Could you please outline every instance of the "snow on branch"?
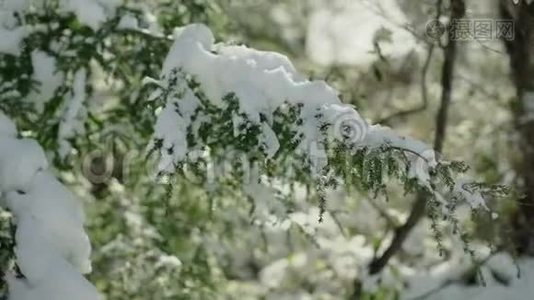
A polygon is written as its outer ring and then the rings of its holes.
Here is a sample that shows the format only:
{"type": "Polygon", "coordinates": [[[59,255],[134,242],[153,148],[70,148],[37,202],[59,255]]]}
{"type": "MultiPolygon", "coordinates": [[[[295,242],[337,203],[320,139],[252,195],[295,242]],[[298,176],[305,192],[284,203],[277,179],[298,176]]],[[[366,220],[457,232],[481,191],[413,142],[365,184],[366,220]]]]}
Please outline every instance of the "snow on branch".
{"type": "MultiPolygon", "coordinates": [[[[485,206],[478,189],[464,190],[464,185],[456,183],[453,173],[466,171],[464,164],[439,161],[433,149],[423,142],[397,135],[391,128],[368,124],[353,107],[342,103],[335,90],[322,81],[310,81],[298,73],[287,57],[277,53],[260,51],[241,46],[216,43],[212,32],[203,24],[192,24],[175,31],[173,45],[163,65],[160,79],[147,78],[145,82],[157,87],[148,99],[159,105],[152,148],[160,153],[159,173],[175,173],[179,167],[192,160],[196,161],[208,152],[210,156],[223,156],[230,152],[239,152],[247,156],[245,160],[258,162],[265,167],[259,173],[288,179],[289,174],[312,174],[307,180],[326,182],[342,181],[345,185],[363,185],[364,190],[376,191],[383,187],[384,173],[400,178],[408,185],[414,185],[426,191],[437,205],[447,204],[442,193],[455,200],[466,200],[474,208],[485,206]]],[[[289,179],[299,181],[298,176],[289,179]]]]}
{"type": "MultiPolygon", "coordinates": [[[[237,100],[237,110],[231,115],[234,128],[234,136],[239,134],[239,126],[245,119],[253,124],[261,126],[260,133],[263,137],[264,151],[270,159],[277,153],[280,143],[272,128],[277,112],[285,107],[297,107],[299,111],[298,125],[295,129],[299,138],[297,149],[308,153],[311,145],[322,142],[326,136],[342,142],[353,148],[377,148],[387,143],[392,147],[396,147],[421,157],[432,149],[421,142],[397,136],[389,129],[377,125],[369,126],[352,106],[342,104],[335,90],[322,81],[311,81],[298,74],[294,67],[285,56],[276,53],[259,51],[242,46],[231,46],[220,44],[214,44],[214,38],[211,32],[205,25],[193,24],[177,30],[175,34],[175,41],[164,63],[160,81],[148,80],[157,83],[163,88],[154,93],[151,98],[160,97],[164,90],[167,103],[160,115],[156,127],[156,137],[166,142],[165,148],[174,148],[174,162],[183,159],[187,148],[186,134],[176,135],[176,125],[182,125],[177,130],[185,130],[191,121],[191,116],[207,106],[212,105],[217,108],[227,109],[232,99],[237,100]],[[188,80],[195,82],[201,87],[200,91],[195,91],[191,85],[184,87],[183,83],[188,80]],[[330,129],[325,135],[325,126],[330,129]]],[[[435,156],[430,153],[426,160],[431,167],[436,165],[435,156]]]]}
{"type": "Polygon", "coordinates": [[[84,216],[81,203],[54,176],[48,169],[48,165],[44,152],[34,140],[17,138],[16,126],[0,111],[0,205],[13,213],[16,230],[15,237],[16,245],[15,249],[16,263],[20,271],[7,274],[9,289],[9,300],[20,300],[42,299],[51,300],[69,300],[73,299],[88,300],[101,299],[97,291],[82,275],[91,271],[91,266],[89,258],[91,249],[89,240],[84,230],[84,216]]]}

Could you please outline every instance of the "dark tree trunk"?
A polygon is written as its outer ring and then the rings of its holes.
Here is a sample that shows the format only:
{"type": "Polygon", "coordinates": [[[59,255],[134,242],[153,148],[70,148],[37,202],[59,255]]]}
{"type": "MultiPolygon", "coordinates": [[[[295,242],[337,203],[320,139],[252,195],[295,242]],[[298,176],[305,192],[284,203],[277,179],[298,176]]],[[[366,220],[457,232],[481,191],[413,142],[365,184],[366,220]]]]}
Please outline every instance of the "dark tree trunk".
{"type": "MultiPolygon", "coordinates": [[[[447,123],[453,88],[454,70],[458,45],[457,40],[452,37],[455,33],[453,28],[448,28],[449,37],[447,46],[444,49],[444,62],[442,67],[441,82],[442,87],[441,102],[436,118],[436,131],[434,139],[434,150],[438,153],[442,152],[444,143],[446,138],[447,123]]],[[[393,239],[390,245],[383,254],[372,261],[369,267],[369,273],[374,274],[379,273],[387,264],[392,257],[401,249],[404,242],[412,230],[418,223],[425,214],[425,208],[427,201],[427,195],[422,192],[418,194],[406,223],[396,229],[393,239]]],[[[452,0],[450,7],[450,18],[453,20],[461,20],[465,15],[466,9],[464,0],[452,0]]],[[[440,0],[437,5],[441,5],[440,0]]]]}
{"type": "MultiPolygon", "coordinates": [[[[442,89],[440,105],[436,118],[436,131],[434,141],[434,149],[438,154],[443,150],[443,146],[446,138],[446,133],[448,118],[448,114],[452,96],[455,64],[458,47],[457,40],[453,38],[455,33],[453,27],[449,26],[447,31],[449,36],[447,45],[443,48],[444,60],[442,68],[441,81],[442,89]]],[[[404,242],[413,229],[424,216],[426,211],[427,195],[423,192],[419,192],[407,220],[404,224],[395,229],[393,240],[382,255],[373,259],[369,265],[369,273],[373,275],[381,272],[395,254],[401,249],[404,242]]],[[[450,7],[450,15],[451,20],[460,20],[465,16],[466,8],[464,0],[451,0],[450,7]]],[[[355,280],[354,285],[352,299],[356,300],[361,298],[361,281],[355,280]]],[[[437,1],[438,14],[436,20],[441,16],[441,9],[442,1],[437,1]]]]}
{"type": "Polygon", "coordinates": [[[528,5],[526,0],[521,0],[518,5],[509,0],[500,0],[500,8],[502,19],[514,20],[515,30],[515,35],[513,39],[505,41],[506,48],[510,58],[512,80],[516,88],[516,98],[513,107],[514,120],[519,134],[519,145],[524,163],[519,167],[518,171],[523,179],[521,184],[522,196],[518,203],[518,209],[512,222],[514,229],[513,238],[518,254],[529,255],[534,255],[534,2],[528,5]]]}

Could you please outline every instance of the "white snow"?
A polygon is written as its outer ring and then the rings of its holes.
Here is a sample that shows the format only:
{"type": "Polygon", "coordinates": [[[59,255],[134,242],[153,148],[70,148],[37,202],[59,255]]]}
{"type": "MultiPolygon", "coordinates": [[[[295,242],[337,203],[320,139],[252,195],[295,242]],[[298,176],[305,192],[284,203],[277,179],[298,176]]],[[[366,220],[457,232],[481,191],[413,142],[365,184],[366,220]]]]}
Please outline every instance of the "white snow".
{"type": "MultiPolygon", "coordinates": [[[[4,0],[0,2],[0,37],[0,53],[19,55],[21,51],[21,41],[25,38],[33,31],[42,29],[44,27],[38,25],[33,27],[24,25],[17,25],[17,21],[13,16],[13,12],[20,12],[24,13],[31,8],[35,10],[40,10],[46,1],[16,0],[4,0]]],[[[63,13],[74,13],[81,24],[88,26],[95,31],[99,30],[103,23],[115,16],[116,9],[122,2],[122,0],[59,0],[59,11],[63,13]]]]}
{"type": "Polygon", "coordinates": [[[47,237],[51,240],[53,245],[61,245],[60,250],[64,251],[63,256],[67,258],[71,263],[84,273],[87,273],[91,271],[90,263],[88,259],[90,251],[90,245],[88,240],[83,231],[84,216],[81,204],[54,176],[47,172],[38,172],[34,177],[32,184],[23,194],[13,191],[6,194],[7,205],[16,217],[20,215],[24,216],[28,215],[32,217],[33,221],[39,224],[41,229],[51,232],[47,237]]]}
{"type": "MultiPolygon", "coordinates": [[[[167,87],[172,77],[178,77],[178,82],[158,116],[154,136],[163,141],[159,171],[172,172],[174,167],[187,156],[189,150],[186,138],[186,129],[190,126],[210,120],[197,120],[191,125],[191,115],[201,102],[184,82],[190,76],[200,83],[201,90],[212,104],[220,107],[224,107],[223,97],[233,92],[239,102],[240,113],[244,113],[251,122],[259,124],[261,129],[259,145],[268,159],[274,157],[279,149],[280,143],[272,127],[273,112],[287,103],[301,107],[302,124],[296,128],[299,142],[296,152],[307,156],[311,162],[312,172],[318,171],[328,164],[327,157],[322,145],[325,140],[338,140],[356,149],[362,148],[375,149],[384,146],[392,147],[404,152],[410,161],[410,176],[417,178],[421,185],[432,191],[430,171],[439,163],[435,153],[426,143],[398,135],[389,128],[378,125],[370,125],[362,118],[354,107],[342,103],[335,90],[322,81],[311,81],[299,74],[288,58],[280,54],[256,50],[241,46],[217,44],[211,31],[204,24],[192,24],[175,31],[173,44],[165,60],[159,80],[147,78],[146,83],[156,84],[159,88],[149,98],[149,101],[161,96],[163,89],[167,87]],[[325,135],[320,129],[325,123],[330,125],[330,131],[325,135]]],[[[468,196],[473,206],[481,205],[484,201],[478,194],[469,194],[459,189],[463,196],[468,196]]],[[[243,119],[240,115],[234,115],[232,119],[234,127],[234,135],[238,135],[238,126],[243,119]]]]}
{"type": "Polygon", "coordinates": [[[18,139],[11,137],[4,137],[0,136],[0,190],[6,191],[15,190],[21,190],[28,186],[32,181],[36,173],[41,170],[45,170],[48,166],[45,154],[35,140],[23,139],[18,139]]]}
{"type": "Polygon", "coordinates": [[[487,210],[489,210],[483,197],[479,191],[475,189],[469,187],[469,182],[464,178],[459,178],[456,182],[453,192],[458,194],[465,199],[468,204],[474,209],[480,208],[484,208],[487,210]]]}
{"type": "Polygon", "coordinates": [[[139,29],[139,23],[137,19],[133,16],[129,14],[126,14],[120,18],[122,19],[120,20],[118,25],[117,26],[118,29],[131,29],[135,30],[139,29]]]}
{"type": "Polygon", "coordinates": [[[462,299],[477,300],[500,300],[504,299],[515,300],[519,300],[530,299],[530,295],[534,294],[534,285],[531,284],[534,277],[534,260],[527,258],[522,258],[515,262],[508,254],[502,253],[498,253],[490,258],[482,267],[481,271],[484,276],[486,286],[478,285],[466,285],[462,280],[462,276],[468,268],[472,267],[471,263],[461,262],[450,262],[435,268],[429,272],[421,272],[410,279],[410,283],[406,289],[402,293],[401,299],[417,299],[423,295],[427,296],[421,299],[435,300],[462,299]],[[495,280],[497,275],[500,280],[495,280]],[[504,279],[507,283],[501,282],[504,279]]]}
{"type": "Polygon", "coordinates": [[[275,133],[266,123],[262,123],[262,134],[260,138],[260,143],[264,146],[266,150],[267,158],[271,158],[275,155],[278,150],[280,146],[279,142],[275,133]]]}
{"type": "Polygon", "coordinates": [[[15,124],[6,116],[0,111],[0,136],[11,137],[15,137],[17,133],[15,124]]]}
{"type": "Polygon", "coordinates": [[[116,6],[120,4],[121,0],[62,0],[60,3],[62,9],[68,12],[73,12],[81,23],[90,27],[94,30],[97,31],[104,22],[114,15],[116,6]]]}
{"type": "Polygon", "coordinates": [[[36,104],[36,108],[38,111],[42,111],[44,104],[54,96],[55,90],[64,82],[64,73],[57,71],[56,60],[45,52],[35,50],[31,54],[33,70],[33,79],[39,83],[38,89],[29,95],[30,101],[36,104]]]}
{"type": "MultiPolygon", "coordinates": [[[[4,53],[14,55],[19,55],[21,50],[21,41],[25,38],[34,30],[39,30],[39,25],[33,28],[24,25],[20,26],[16,26],[16,21],[13,17],[13,12],[25,12],[32,6],[36,9],[42,9],[43,1],[17,0],[5,0],[0,2],[0,37],[0,53],[4,53]]],[[[77,17],[80,23],[88,26],[96,31],[108,20],[115,15],[116,7],[122,3],[122,0],[60,0],[59,10],[66,13],[74,13],[77,17]]]]}
{"type": "MultiPolygon", "coordinates": [[[[315,115],[322,112],[325,120],[334,125],[341,119],[347,122],[350,128],[358,130],[356,138],[350,142],[358,142],[363,146],[376,147],[387,143],[419,153],[426,151],[430,148],[422,142],[398,136],[391,129],[379,126],[369,126],[352,106],[342,104],[335,90],[321,80],[311,81],[301,76],[287,58],[280,54],[252,49],[242,46],[226,46],[222,44],[214,44],[214,36],[207,27],[201,24],[193,24],[175,31],[175,41],[163,65],[161,78],[169,78],[173,69],[180,69],[187,74],[193,75],[196,80],[201,83],[202,89],[213,104],[221,105],[223,96],[232,92],[236,94],[241,108],[250,120],[260,123],[260,114],[265,115],[269,121],[273,112],[286,102],[303,105],[304,133],[319,135],[315,115]]],[[[310,142],[317,137],[309,136],[310,142]]],[[[430,158],[431,165],[435,163],[434,159],[430,158]]],[[[335,136],[340,140],[346,137],[335,136]]],[[[181,99],[179,103],[188,102],[181,99]]]]}
{"type": "Polygon", "coordinates": [[[17,27],[13,29],[7,29],[0,27],[0,36],[2,37],[0,40],[0,53],[4,53],[14,55],[19,55],[21,50],[20,47],[21,41],[28,35],[28,30],[24,27],[17,27]]]}
{"type": "MultiPolygon", "coordinates": [[[[227,46],[223,44],[215,44],[214,36],[208,28],[201,24],[193,24],[176,30],[174,43],[163,65],[161,76],[163,80],[171,78],[173,70],[179,70],[194,77],[201,85],[202,90],[213,104],[219,106],[223,105],[222,98],[229,93],[236,93],[241,111],[254,123],[261,123],[262,132],[261,143],[266,147],[265,152],[269,158],[275,155],[279,147],[279,141],[272,130],[270,122],[273,112],[286,102],[295,105],[302,105],[301,115],[304,123],[298,129],[303,135],[298,151],[307,153],[318,150],[316,146],[322,139],[319,129],[320,125],[316,115],[323,114],[323,120],[331,124],[333,129],[332,137],[362,147],[378,147],[386,143],[418,153],[428,151],[429,147],[423,143],[398,136],[388,128],[377,126],[369,126],[352,106],[342,104],[335,90],[322,81],[311,81],[298,74],[295,68],[287,58],[280,54],[252,49],[242,46],[227,46]],[[267,122],[260,121],[260,115],[266,116],[267,122]]],[[[155,129],[155,136],[164,140],[165,150],[175,146],[174,163],[184,158],[184,149],[187,145],[184,131],[189,123],[188,119],[183,120],[169,108],[176,104],[196,107],[199,101],[196,97],[188,92],[188,88],[179,86],[177,90],[184,89],[186,96],[181,99],[171,98],[161,114],[155,129]]],[[[428,162],[432,168],[436,164],[432,156],[428,162]]],[[[150,99],[161,95],[161,90],[157,90],[150,99]]],[[[240,118],[234,117],[235,129],[240,118]]],[[[167,166],[168,155],[162,153],[167,166]]],[[[163,87],[164,82],[152,81],[163,87]]]]}
{"type": "Polygon", "coordinates": [[[3,0],[0,4],[0,8],[10,11],[21,11],[28,8],[30,4],[31,0],[3,0]]]}
{"type": "Polygon", "coordinates": [[[0,53],[15,55],[19,55],[21,50],[21,42],[30,32],[26,26],[19,26],[13,12],[26,8],[27,4],[25,0],[7,0],[5,1],[0,1],[0,53]]]}
{"type": "Polygon", "coordinates": [[[17,263],[24,277],[16,278],[15,274],[7,274],[10,300],[70,300],[74,299],[87,300],[96,300],[101,298],[97,291],[81,274],[90,272],[90,243],[83,226],[84,216],[81,204],[74,197],[52,174],[49,170],[44,152],[35,141],[28,139],[17,139],[15,125],[0,111],[0,189],[3,206],[13,213],[16,226],[16,246],[15,251],[17,263]]]}
{"type": "Polygon", "coordinates": [[[67,100],[67,106],[59,126],[58,137],[60,146],[59,153],[61,157],[65,157],[70,152],[71,148],[70,143],[65,140],[71,138],[78,134],[82,134],[84,131],[84,122],[87,112],[84,102],[86,99],[86,94],[85,89],[87,73],[85,69],[79,69],[74,76],[71,99],[67,100]]]}
{"type": "Polygon", "coordinates": [[[191,117],[199,104],[198,100],[191,90],[187,89],[183,95],[183,99],[179,102],[172,101],[159,113],[157,121],[155,125],[155,137],[163,140],[163,148],[161,152],[162,158],[157,169],[171,172],[174,168],[173,164],[184,159],[187,153],[187,142],[186,138],[187,134],[186,130],[188,125],[191,121],[191,117]],[[175,111],[176,107],[180,110],[180,115],[175,111]],[[172,149],[172,152],[167,150],[172,149]]]}

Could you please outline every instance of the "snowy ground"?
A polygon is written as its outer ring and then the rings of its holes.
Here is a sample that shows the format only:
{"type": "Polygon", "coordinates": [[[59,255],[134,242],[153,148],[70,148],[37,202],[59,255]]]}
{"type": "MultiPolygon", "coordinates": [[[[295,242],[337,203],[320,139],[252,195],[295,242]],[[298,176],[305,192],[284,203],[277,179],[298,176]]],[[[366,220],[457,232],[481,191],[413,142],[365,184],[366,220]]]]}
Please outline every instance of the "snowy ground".
{"type": "Polygon", "coordinates": [[[419,274],[413,277],[409,287],[402,295],[402,299],[409,300],[423,299],[434,300],[448,300],[452,299],[465,300],[521,300],[532,299],[534,294],[534,259],[520,259],[515,262],[506,254],[499,254],[492,257],[482,269],[482,273],[486,286],[478,284],[469,284],[465,283],[465,268],[460,264],[453,265],[449,262],[437,268],[432,272],[419,274]]]}

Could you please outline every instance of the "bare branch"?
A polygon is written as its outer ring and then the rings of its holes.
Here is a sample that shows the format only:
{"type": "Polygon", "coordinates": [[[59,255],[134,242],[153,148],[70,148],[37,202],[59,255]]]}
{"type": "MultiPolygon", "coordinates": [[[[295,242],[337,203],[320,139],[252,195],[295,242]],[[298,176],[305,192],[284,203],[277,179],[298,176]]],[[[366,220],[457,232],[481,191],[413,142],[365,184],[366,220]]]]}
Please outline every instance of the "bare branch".
{"type": "Polygon", "coordinates": [[[427,53],[426,59],[422,69],[421,80],[421,91],[422,103],[418,106],[414,108],[402,111],[397,112],[378,121],[378,123],[384,124],[388,125],[392,120],[403,117],[426,110],[428,103],[428,95],[427,80],[427,76],[430,64],[431,63],[434,51],[434,45],[430,43],[427,53]]]}
{"type": "MultiPolygon", "coordinates": [[[[436,131],[434,143],[434,149],[437,153],[442,151],[446,135],[449,107],[451,102],[452,86],[457,48],[457,42],[450,36],[452,35],[450,24],[448,30],[449,36],[449,40],[447,45],[444,49],[445,60],[442,69],[441,86],[442,84],[441,104],[436,119],[436,131]]],[[[369,269],[370,274],[375,274],[380,272],[387,264],[392,257],[401,249],[402,245],[411,231],[418,223],[425,213],[427,195],[423,192],[419,192],[406,223],[396,229],[393,239],[390,245],[382,255],[371,262],[369,269]]],[[[459,19],[465,16],[465,5],[464,0],[451,0],[451,19],[459,19]]],[[[438,0],[437,5],[441,5],[441,1],[438,0]]],[[[439,19],[440,15],[435,18],[439,19]]]]}

